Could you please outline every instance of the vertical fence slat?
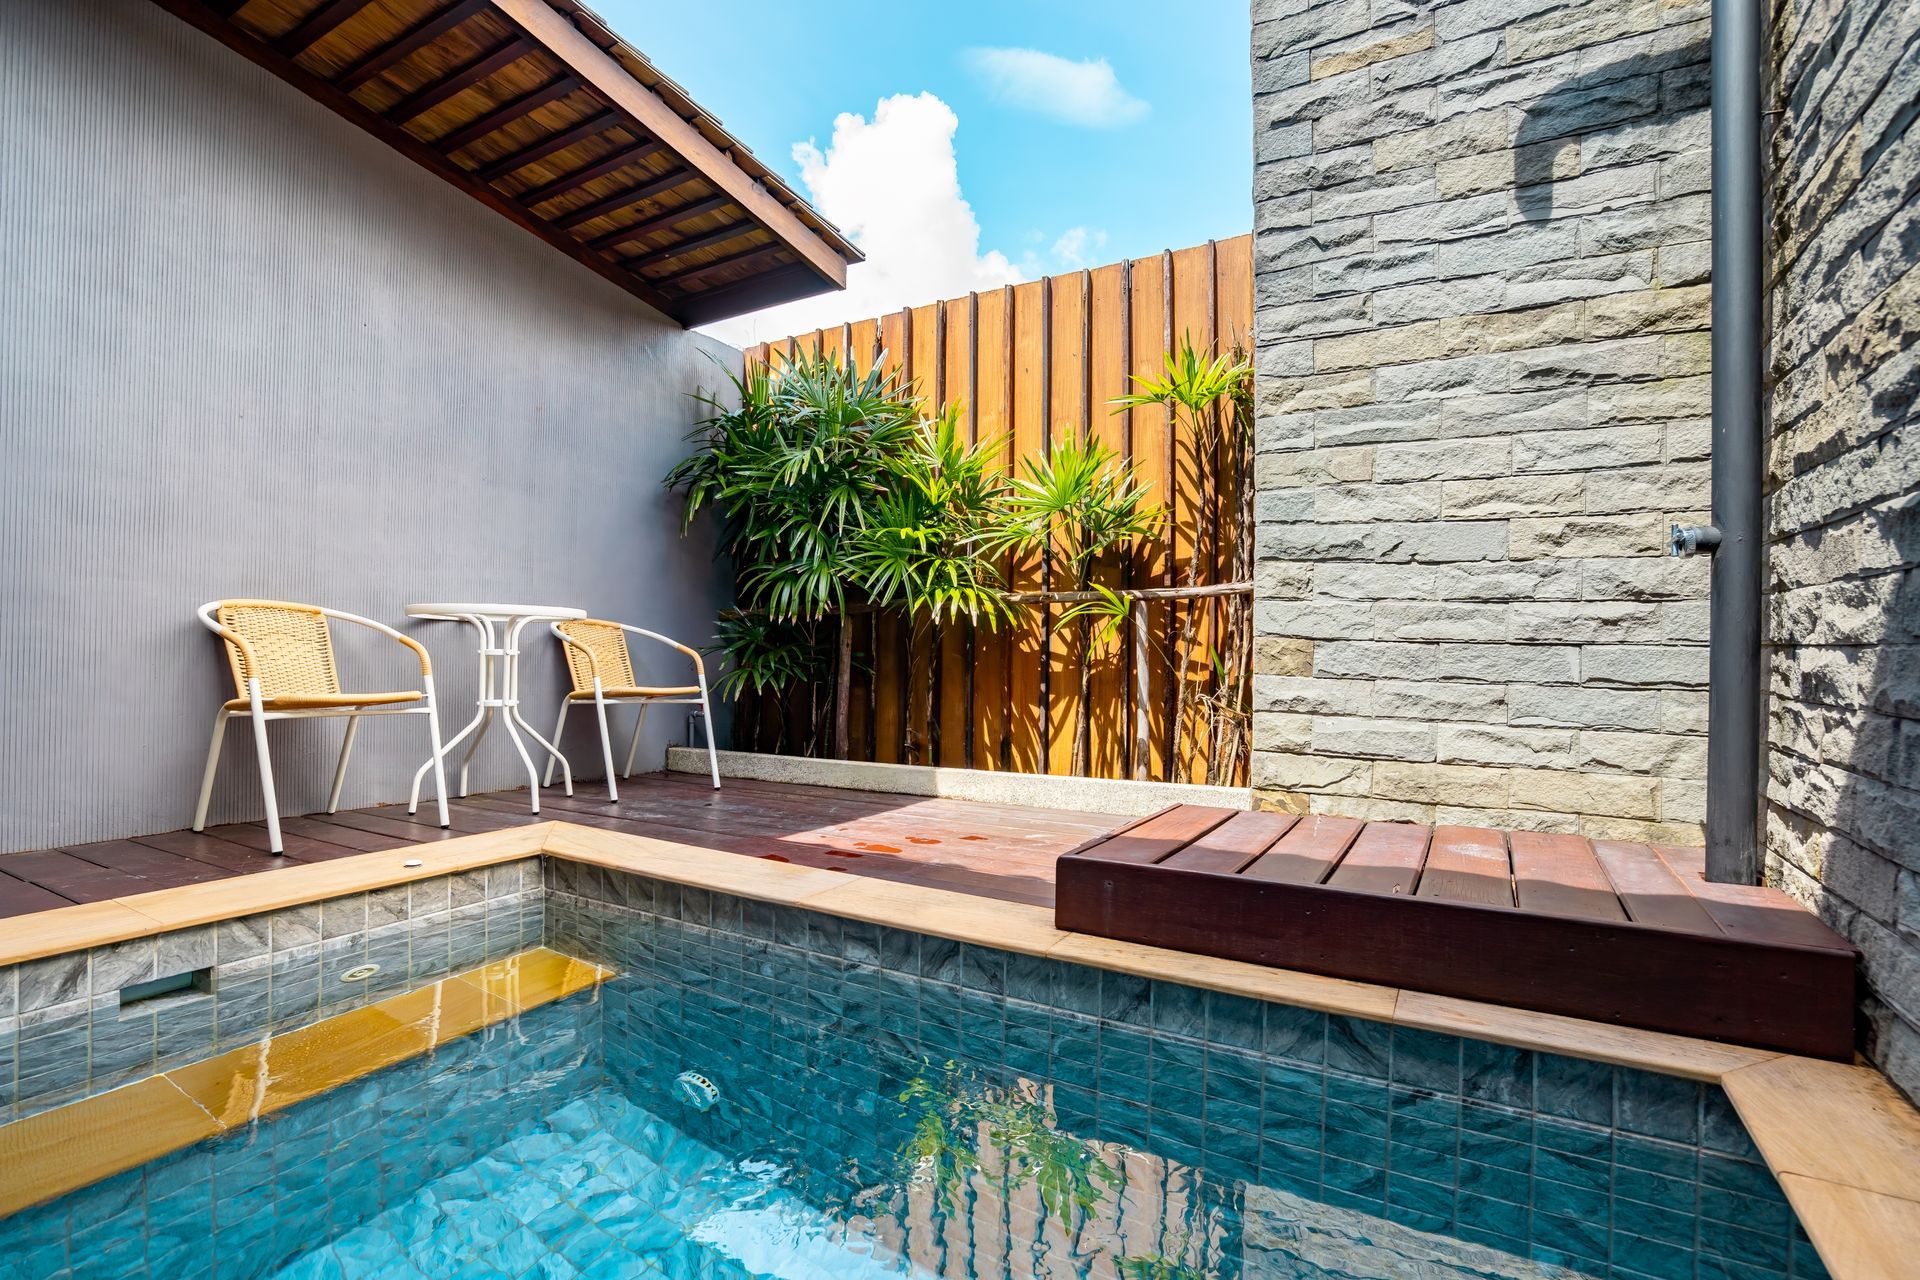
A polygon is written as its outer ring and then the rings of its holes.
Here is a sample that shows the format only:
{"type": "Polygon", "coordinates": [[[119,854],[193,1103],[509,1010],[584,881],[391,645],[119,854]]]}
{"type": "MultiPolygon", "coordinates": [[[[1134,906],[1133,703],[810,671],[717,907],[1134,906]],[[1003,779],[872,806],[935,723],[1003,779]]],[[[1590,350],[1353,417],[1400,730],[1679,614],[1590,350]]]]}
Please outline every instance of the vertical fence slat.
{"type": "MultiPolygon", "coordinates": [[[[1088,349],[1085,392],[1087,424],[1094,437],[1125,459],[1129,443],[1124,414],[1114,414],[1110,401],[1129,391],[1124,343],[1126,302],[1123,265],[1113,264],[1088,273],[1088,305],[1084,336],[1088,349]]],[[[1089,772],[1098,777],[1126,777],[1130,728],[1130,629],[1125,628],[1099,645],[1091,689],[1092,737],[1089,772]]],[[[1125,564],[1104,563],[1095,581],[1111,589],[1129,586],[1125,564]]]]}
{"type": "MultiPolygon", "coordinates": [[[[1043,454],[1046,437],[1043,395],[1042,283],[1036,282],[1014,287],[1014,317],[1013,456],[1024,460],[1043,454]]],[[[1035,620],[1015,631],[1009,662],[1011,769],[1022,772],[1041,772],[1046,768],[1042,734],[1041,627],[1037,608],[1029,615],[1035,620]]],[[[1016,557],[1008,579],[1014,591],[1040,590],[1042,583],[1039,559],[1031,555],[1016,557]]]]}
{"type": "MultiPolygon", "coordinates": [[[[1002,443],[991,455],[999,469],[1006,468],[1009,448],[1011,379],[1007,359],[1009,289],[1004,288],[979,295],[974,339],[974,375],[978,441],[1002,443]]],[[[972,692],[973,751],[971,768],[1002,769],[1001,749],[1006,736],[1008,703],[1008,628],[1004,625],[997,628],[977,627],[974,633],[974,672],[972,692]]]]}

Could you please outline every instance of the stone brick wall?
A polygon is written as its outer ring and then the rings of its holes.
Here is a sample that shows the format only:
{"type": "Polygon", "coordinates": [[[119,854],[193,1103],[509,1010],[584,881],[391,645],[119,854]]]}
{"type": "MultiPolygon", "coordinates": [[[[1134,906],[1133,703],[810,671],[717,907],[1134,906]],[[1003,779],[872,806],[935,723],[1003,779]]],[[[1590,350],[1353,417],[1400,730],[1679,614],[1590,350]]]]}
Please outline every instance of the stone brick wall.
{"type": "Polygon", "coordinates": [[[1920,6],[1895,0],[1835,4],[1782,0],[1772,21],[1773,104],[1780,112],[1770,151],[1773,212],[1769,600],[1766,628],[1771,679],[1766,841],[1768,877],[1811,902],[1864,949],[1869,987],[1870,1054],[1909,1094],[1920,1098],[1920,688],[1920,444],[1913,427],[1920,392],[1920,140],[1920,6]]]}
{"type": "Polygon", "coordinates": [[[1254,783],[1262,802],[1292,809],[1697,841],[1703,809],[1707,565],[1663,558],[1667,523],[1703,520],[1709,487],[1707,4],[1652,0],[1254,0],[1258,554],[1254,783]]]}

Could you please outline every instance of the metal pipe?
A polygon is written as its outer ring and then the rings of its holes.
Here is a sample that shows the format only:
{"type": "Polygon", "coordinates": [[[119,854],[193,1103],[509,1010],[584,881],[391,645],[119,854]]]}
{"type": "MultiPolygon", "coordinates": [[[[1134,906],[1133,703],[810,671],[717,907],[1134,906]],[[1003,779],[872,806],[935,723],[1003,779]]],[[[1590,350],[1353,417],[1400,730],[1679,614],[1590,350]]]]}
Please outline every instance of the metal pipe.
{"type": "Polygon", "coordinates": [[[1712,0],[1711,33],[1712,434],[1711,510],[1719,545],[1712,548],[1706,830],[1708,879],[1749,885],[1759,880],[1763,754],[1762,605],[1764,540],[1762,387],[1764,336],[1762,91],[1764,58],[1762,0],[1712,0]]]}

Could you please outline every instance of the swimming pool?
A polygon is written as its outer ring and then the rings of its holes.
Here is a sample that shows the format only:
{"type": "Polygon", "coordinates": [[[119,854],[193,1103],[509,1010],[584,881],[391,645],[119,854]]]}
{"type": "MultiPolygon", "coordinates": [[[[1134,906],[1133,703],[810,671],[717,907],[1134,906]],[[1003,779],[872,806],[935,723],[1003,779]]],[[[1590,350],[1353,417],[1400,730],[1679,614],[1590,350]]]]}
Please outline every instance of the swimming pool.
{"type": "Polygon", "coordinates": [[[555,860],[547,863],[546,941],[621,970],[598,994],[570,997],[0,1224],[0,1276],[287,1277],[788,1277],[1111,1278],[1119,1280],[1368,1276],[1769,1280],[1826,1274],[1719,1090],[1672,1078],[1222,995],[773,906],[555,860]]]}

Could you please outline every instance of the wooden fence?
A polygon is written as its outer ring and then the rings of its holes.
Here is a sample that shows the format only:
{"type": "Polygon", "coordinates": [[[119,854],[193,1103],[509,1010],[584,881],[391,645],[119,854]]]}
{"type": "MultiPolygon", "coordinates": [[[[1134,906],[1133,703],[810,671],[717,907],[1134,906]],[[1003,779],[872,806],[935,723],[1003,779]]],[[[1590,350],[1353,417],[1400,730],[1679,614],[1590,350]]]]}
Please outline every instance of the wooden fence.
{"type": "MultiPolygon", "coordinates": [[[[1111,412],[1108,401],[1133,391],[1132,375],[1159,375],[1165,354],[1189,338],[1199,350],[1252,352],[1252,237],[1243,236],[939,302],[752,347],[749,363],[807,351],[905,369],[920,395],[936,405],[959,401],[970,440],[1005,439],[1007,468],[1048,451],[1057,431],[1090,431],[1130,460],[1168,514],[1167,535],[1101,574],[1102,585],[1120,589],[1181,587],[1200,524],[1192,439],[1160,408],[1111,412]]],[[[893,613],[862,613],[849,619],[850,671],[843,753],[859,759],[1063,774],[1070,772],[1080,671],[1071,637],[1054,625],[1061,607],[1043,599],[1029,623],[995,631],[962,623],[929,634],[893,613]]],[[[1202,728],[1193,714],[1174,731],[1177,672],[1185,669],[1193,704],[1217,686],[1212,654],[1230,589],[1195,599],[1143,599],[1145,643],[1112,643],[1092,659],[1090,775],[1206,781],[1202,728]]],[[[1232,584],[1236,541],[1251,534],[1223,504],[1219,512],[1220,536],[1198,575],[1200,585],[1232,584]]],[[[1015,591],[1048,594],[1069,588],[1036,559],[1011,565],[1010,584],[1015,591]]]]}

